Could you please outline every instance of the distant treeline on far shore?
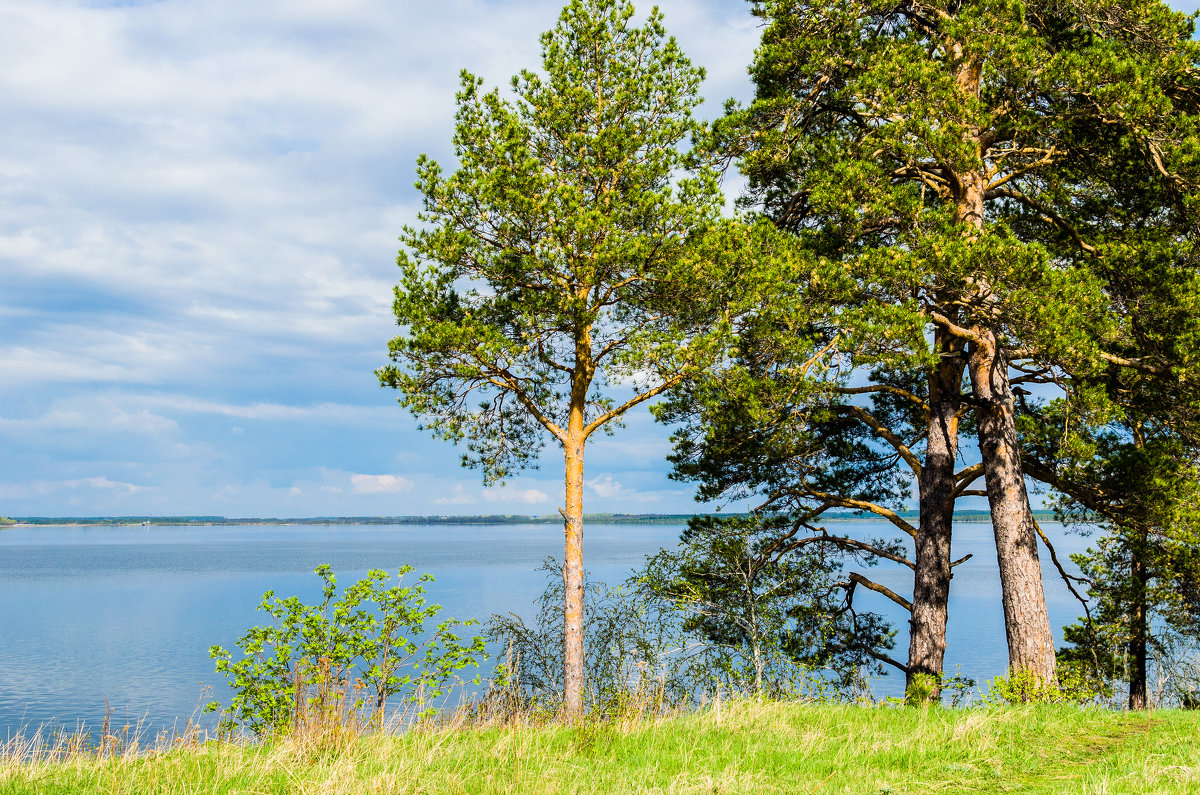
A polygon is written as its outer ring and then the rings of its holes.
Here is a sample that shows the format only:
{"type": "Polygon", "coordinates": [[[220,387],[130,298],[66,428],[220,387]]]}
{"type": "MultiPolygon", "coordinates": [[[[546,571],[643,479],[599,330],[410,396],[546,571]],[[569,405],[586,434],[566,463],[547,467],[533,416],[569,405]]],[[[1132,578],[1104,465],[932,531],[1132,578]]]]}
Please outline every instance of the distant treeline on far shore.
{"type": "MultiPolygon", "coordinates": [[[[558,514],[530,515],[500,515],[452,516],[447,515],[261,518],[210,516],[138,516],[92,517],[0,517],[0,525],[20,525],[137,526],[141,525],[162,526],[284,525],[476,525],[503,524],[557,524],[563,521],[558,514]]],[[[684,524],[694,514],[644,514],[598,513],[584,515],[585,523],[598,524],[684,524]]],[[[832,512],[823,516],[822,521],[882,520],[866,512],[832,512]]],[[[986,522],[991,519],[988,510],[964,510],[955,513],[955,520],[962,522],[986,522]]],[[[1055,517],[1051,512],[1034,512],[1039,521],[1053,521],[1055,517]]],[[[901,517],[914,520],[919,517],[916,511],[900,512],[901,517]]]]}

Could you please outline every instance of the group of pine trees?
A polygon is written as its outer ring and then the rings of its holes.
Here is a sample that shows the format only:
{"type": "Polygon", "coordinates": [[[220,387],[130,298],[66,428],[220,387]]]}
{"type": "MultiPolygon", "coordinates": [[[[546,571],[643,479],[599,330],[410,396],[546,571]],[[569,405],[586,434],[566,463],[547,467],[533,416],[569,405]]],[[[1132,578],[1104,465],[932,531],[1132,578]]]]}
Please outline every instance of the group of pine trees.
{"type": "Polygon", "coordinates": [[[1161,626],[1185,632],[1200,620],[1200,360],[1200,52],[1192,19],[1155,0],[888,0],[754,0],[763,38],[750,67],[756,98],[706,125],[692,117],[702,76],[668,36],[656,9],[640,27],[625,0],[573,0],[543,41],[543,69],[514,77],[512,101],[464,72],[454,141],[458,165],[449,175],[428,158],[417,169],[426,209],[404,234],[394,312],[403,327],[379,376],[434,433],[467,446],[464,461],[493,481],[535,461],[547,437],[560,445],[565,462],[564,708],[578,712],[583,679],[583,468],[586,442],[637,405],[659,397],[658,417],[674,425],[674,476],[695,482],[704,500],[750,499],[777,532],[755,555],[891,560],[913,571],[910,598],[852,571],[825,598],[841,625],[821,640],[830,655],[851,649],[915,677],[942,675],[951,578],[954,507],[961,497],[987,496],[994,530],[1011,667],[1052,685],[1057,663],[1027,482],[1043,484],[1066,519],[1101,526],[1104,535],[1075,582],[1091,591],[1096,610],[1067,634],[1074,651],[1111,671],[1120,656],[1133,708],[1146,705],[1147,655],[1161,626]],[[897,661],[853,624],[858,588],[883,594],[910,614],[908,658],[897,661]],[[898,536],[873,542],[829,532],[821,517],[850,508],[888,521],[898,536]],[[736,219],[722,213],[721,175],[737,168],[749,181],[736,219]],[[915,491],[918,520],[902,516],[915,491]]]}

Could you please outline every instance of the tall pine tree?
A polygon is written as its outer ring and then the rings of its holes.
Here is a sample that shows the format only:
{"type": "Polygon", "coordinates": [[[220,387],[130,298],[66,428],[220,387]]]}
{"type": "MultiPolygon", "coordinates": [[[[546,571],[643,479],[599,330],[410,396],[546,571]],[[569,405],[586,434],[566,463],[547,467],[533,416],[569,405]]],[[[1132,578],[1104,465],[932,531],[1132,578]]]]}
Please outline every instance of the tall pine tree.
{"type": "Polygon", "coordinates": [[[534,464],[547,438],[561,449],[564,465],[564,708],[572,716],[583,709],[583,511],[585,446],[594,433],[611,431],[628,410],[659,395],[723,354],[734,306],[714,299],[735,292],[723,285],[746,260],[740,253],[755,230],[719,223],[723,200],[715,170],[686,167],[684,145],[698,126],[692,117],[703,72],[688,61],[653,10],[644,26],[633,23],[634,7],[623,0],[573,0],[542,40],[543,73],[523,72],[512,80],[513,101],[482,89],[482,80],[464,72],[454,137],[457,168],[448,175],[428,157],[419,160],[417,186],[424,196],[423,226],[404,228],[394,309],[403,332],[389,343],[392,364],[377,372],[383,384],[401,391],[400,401],[440,437],[467,445],[463,464],[482,467],[486,483],[502,479],[516,468],[534,464]]]}
{"type": "MultiPolygon", "coordinates": [[[[831,373],[839,367],[876,372],[875,383],[843,377],[824,402],[875,449],[905,461],[919,490],[920,526],[911,529],[915,554],[908,674],[940,673],[944,651],[953,504],[982,475],[991,509],[1011,666],[1049,681],[1055,678],[1055,657],[1017,427],[1020,395],[1033,384],[1045,391],[1122,370],[1185,381],[1191,371],[1133,333],[1147,264],[1157,259],[1148,248],[1176,244],[1179,235],[1141,231],[1148,226],[1195,230],[1200,169],[1197,99],[1197,48],[1190,19],[1148,0],[1062,0],[1034,6],[1015,2],[880,2],[876,0],[760,0],[753,7],[767,25],[752,70],[758,93],[751,107],[733,110],[717,130],[717,142],[750,177],[750,200],[809,253],[837,264],[857,286],[856,298],[831,317],[819,353],[831,373]],[[959,467],[962,422],[976,435],[981,462],[959,467]],[[887,409],[893,397],[909,409],[900,427],[887,409]],[[873,327],[882,335],[873,348],[862,336],[873,327]],[[915,422],[923,426],[915,435],[898,432],[915,422]],[[869,406],[859,401],[865,392],[881,398],[869,406]]],[[[851,488],[830,492],[833,504],[846,504],[851,488]]]]}

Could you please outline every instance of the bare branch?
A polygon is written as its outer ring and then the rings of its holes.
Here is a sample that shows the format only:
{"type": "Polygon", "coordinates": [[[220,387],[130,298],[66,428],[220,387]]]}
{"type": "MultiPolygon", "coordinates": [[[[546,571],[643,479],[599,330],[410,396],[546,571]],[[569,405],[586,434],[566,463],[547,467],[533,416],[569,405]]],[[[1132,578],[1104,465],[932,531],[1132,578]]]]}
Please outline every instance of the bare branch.
{"type": "Polygon", "coordinates": [[[924,307],[923,312],[933,322],[955,336],[976,343],[982,342],[979,334],[955,323],[941,313],[928,307],[924,307]]]}
{"type": "Polygon", "coordinates": [[[846,387],[836,388],[832,391],[842,395],[852,395],[884,392],[898,396],[913,403],[924,410],[928,410],[927,404],[919,397],[908,391],[895,386],[884,384],[880,384],[864,387],[846,387]]]}
{"type": "Polygon", "coordinates": [[[602,414],[585,427],[583,432],[585,439],[611,420],[622,415],[632,408],[665,392],[682,381],[685,373],[680,372],[656,386],[631,398],[624,403],[602,414]]]}
{"type": "Polygon", "coordinates": [[[1148,364],[1136,359],[1128,359],[1104,352],[1100,354],[1101,358],[1106,361],[1113,364],[1124,367],[1128,367],[1144,373],[1162,376],[1171,374],[1169,368],[1148,364]]]}
{"type": "Polygon", "coordinates": [[[1048,551],[1054,564],[1071,593],[1086,607],[1088,602],[1072,587],[1072,581],[1095,587],[1095,582],[1087,578],[1068,574],[1064,569],[1060,562],[1055,549],[1038,522],[1034,518],[1033,523],[1038,534],[1048,551]]]}
{"type": "Polygon", "coordinates": [[[1071,237],[1081,250],[1094,256],[1099,256],[1099,251],[1085,241],[1077,229],[1050,208],[1019,191],[1011,188],[992,188],[987,191],[986,198],[1007,198],[1017,201],[1042,215],[1046,219],[1071,237]]]}
{"type": "Polygon", "coordinates": [[[985,473],[985,468],[982,462],[965,468],[955,474],[955,482],[962,487],[966,487],[985,473]]]}
{"type": "Polygon", "coordinates": [[[873,555],[898,563],[912,569],[916,569],[913,561],[882,549],[874,545],[844,536],[840,536],[829,534],[823,531],[820,535],[816,535],[800,539],[787,544],[782,551],[788,551],[815,543],[828,543],[834,546],[845,548],[861,550],[873,555]]]}
{"type": "Polygon", "coordinates": [[[893,666],[907,675],[909,670],[907,666],[885,654],[869,647],[864,647],[863,651],[875,659],[893,666]]]}
{"type": "Polygon", "coordinates": [[[547,416],[541,410],[520,386],[519,380],[506,371],[501,371],[498,375],[485,377],[488,382],[511,393],[533,417],[557,439],[562,443],[566,444],[566,434],[564,430],[547,416]]]}
{"type": "Polygon", "coordinates": [[[902,607],[911,612],[912,608],[912,603],[885,586],[868,579],[857,572],[851,572],[848,576],[851,581],[871,590],[883,595],[902,607]]]}
{"type": "Polygon", "coordinates": [[[832,506],[848,508],[870,512],[887,520],[912,538],[916,535],[917,529],[893,511],[880,505],[863,500],[844,498],[834,494],[810,491],[808,496],[826,501],[832,506]]]}
{"type": "Polygon", "coordinates": [[[831,407],[836,410],[853,415],[870,427],[875,434],[889,443],[906,462],[915,475],[919,477],[922,470],[922,465],[921,461],[898,436],[864,408],[850,404],[839,404],[831,407]]]}

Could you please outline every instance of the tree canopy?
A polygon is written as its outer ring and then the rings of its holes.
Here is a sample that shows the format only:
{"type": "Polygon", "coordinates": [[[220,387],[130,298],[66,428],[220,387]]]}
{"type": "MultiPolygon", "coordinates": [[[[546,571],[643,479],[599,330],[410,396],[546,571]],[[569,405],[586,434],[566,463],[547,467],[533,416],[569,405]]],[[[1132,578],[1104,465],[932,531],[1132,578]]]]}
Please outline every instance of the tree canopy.
{"type": "Polygon", "coordinates": [[[790,233],[804,253],[838,265],[853,287],[814,324],[811,305],[796,305],[804,334],[780,324],[758,328],[754,355],[744,350],[736,393],[721,386],[680,449],[683,473],[702,477],[713,494],[732,487],[762,491],[766,504],[797,510],[797,526],[809,526],[826,509],[853,505],[877,512],[912,537],[914,580],[908,673],[940,673],[951,565],[951,518],[954,502],[983,476],[995,529],[1011,665],[1053,681],[1055,660],[1025,474],[1017,415],[1042,395],[1089,390],[1098,382],[1133,382],[1175,397],[1162,411],[1188,411],[1197,376],[1194,316],[1183,316],[1196,299],[1195,243],[1200,175],[1197,48],[1191,20],[1158,2],[1067,0],[1036,6],[1005,2],[914,2],[761,0],[753,8],[766,24],[752,70],[758,92],[751,106],[735,109],[716,127],[712,146],[738,162],[751,181],[747,202],[790,233]],[[920,523],[915,527],[895,520],[896,465],[919,490],[920,523]],[[960,428],[974,433],[981,459],[976,465],[961,460],[960,428]],[[735,429],[726,410],[750,391],[759,396],[735,429]],[[813,466],[824,458],[843,462],[833,468],[813,466]]]}

